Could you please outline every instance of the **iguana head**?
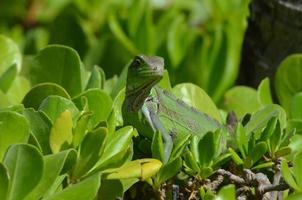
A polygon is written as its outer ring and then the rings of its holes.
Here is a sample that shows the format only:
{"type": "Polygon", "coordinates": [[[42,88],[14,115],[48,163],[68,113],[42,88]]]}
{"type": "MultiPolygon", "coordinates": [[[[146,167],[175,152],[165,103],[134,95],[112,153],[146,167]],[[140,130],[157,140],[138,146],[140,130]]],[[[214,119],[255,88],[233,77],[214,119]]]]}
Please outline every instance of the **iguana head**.
{"type": "Polygon", "coordinates": [[[127,81],[126,88],[126,101],[129,101],[127,106],[129,110],[134,111],[139,110],[142,105],[149,94],[152,87],[160,81],[163,76],[164,68],[164,62],[163,58],[155,56],[151,56],[139,55],[134,58],[131,63],[128,69],[127,81]]]}

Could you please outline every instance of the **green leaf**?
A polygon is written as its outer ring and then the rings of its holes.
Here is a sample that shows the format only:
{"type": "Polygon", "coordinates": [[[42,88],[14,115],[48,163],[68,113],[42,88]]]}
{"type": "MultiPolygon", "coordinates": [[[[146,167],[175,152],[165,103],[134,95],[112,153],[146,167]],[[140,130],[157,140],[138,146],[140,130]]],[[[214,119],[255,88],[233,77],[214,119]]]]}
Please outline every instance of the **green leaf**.
{"type": "Polygon", "coordinates": [[[237,165],[242,165],[245,163],[243,161],[235,151],[231,148],[227,149],[229,150],[229,154],[230,153],[233,160],[237,165]]]}
{"type": "Polygon", "coordinates": [[[257,91],[254,89],[249,87],[243,86],[236,86],[226,92],[224,96],[223,103],[223,108],[227,110],[228,111],[234,111],[239,118],[242,118],[245,114],[254,112],[261,107],[257,99],[257,91]]]}
{"type": "Polygon", "coordinates": [[[214,103],[211,99],[206,93],[206,92],[196,85],[189,83],[182,83],[184,84],[179,84],[173,87],[172,91],[174,95],[183,100],[187,104],[196,108],[200,111],[205,113],[212,117],[220,122],[222,122],[221,116],[219,111],[214,103]]]}
{"type": "Polygon", "coordinates": [[[288,168],[287,162],[286,160],[282,160],[281,163],[281,170],[282,176],[287,184],[289,184],[289,186],[298,191],[301,191],[296,182],[289,167],[288,168]]]}
{"type": "Polygon", "coordinates": [[[44,113],[39,111],[35,111],[31,108],[32,109],[26,109],[23,114],[25,116],[29,123],[31,132],[37,140],[39,144],[39,145],[42,149],[42,153],[45,155],[46,154],[50,154],[51,152],[49,141],[50,130],[52,126],[52,124],[50,120],[44,113]]]}
{"type": "Polygon", "coordinates": [[[9,178],[7,170],[5,166],[1,163],[0,164],[0,199],[6,200],[7,199],[9,184],[9,178]]]}
{"type": "Polygon", "coordinates": [[[152,141],[151,148],[152,154],[152,158],[158,159],[159,160],[164,161],[164,152],[163,147],[164,143],[163,145],[162,134],[158,131],[156,131],[153,136],[152,141]]]}
{"type": "Polygon", "coordinates": [[[15,63],[18,70],[19,71],[21,70],[21,66],[22,56],[20,52],[16,43],[12,40],[8,38],[3,35],[0,35],[0,77],[1,77],[3,73],[9,69],[15,63]]]}
{"type": "Polygon", "coordinates": [[[280,129],[280,123],[278,122],[278,118],[276,117],[272,117],[268,122],[266,126],[263,131],[262,131],[260,140],[263,141],[265,141],[269,139],[274,133],[276,129],[277,121],[279,125],[278,125],[280,129]]]}
{"type": "Polygon", "coordinates": [[[61,191],[57,192],[53,195],[47,198],[44,199],[46,200],[94,200],[97,194],[101,182],[100,175],[99,173],[95,173],[95,174],[77,183],[66,188],[61,191]]]}
{"type": "Polygon", "coordinates": [[[302,112],[301,114],[302,106],[302,92],[298,92],[300,93],[295,94],[290,101],[289,108],[289,117],[292,119],[298,119],[302,120],[302,112]]]}
{"type": "Polygon", "coordinates": [[[22,101],[22,102],[26,108],[30,108],[31,107],[37,110],[44,99],[51,95],[55,95],[63,97],[67,99],[70,99],[70,97],[64,88],[61,87],[61,86],[54,83],[42,83],[36,85],[27,93],[22,101]]]}
{"type": "Polygon", "coordinates": [[[64,149],[67,149],[72,143],[73,136],[72,129],[73,126],[72,121],[71,114],[69,110],[65,110],[67,111],[62,112],[59,117],[55,120],[50,132],[49,141],[51,149],[53,153],[56,153],[64,149]]]}
{"type": "Polygon", "coordinates": [[[260,142],[256,144],[254,148],[250,150],[244,163],[244,166],[247,168],[251,168],[267,151],[267,144],[264,142],[260,142]]]}
{"type": "Polygon", "coordinates": [[[165,68],[164,72],[163,77],[157,85],[163,89],[167,91],[172,92],[172,89],[170,81],[168,69],[167,71],[165,68]]]}
{"type": "Polygon", "coordinates": [[[270,141],[269,139],[271,149],[269,149],[273,152],[274,152],[278,149],[281,142],[282,132],[279,121],[278,121],[276,125],[275,129],[272,135],[271,136],[270,141]]]}
{"type": "Polygon", "coordinates": [[[86,104],[82,101],[83,97],[87,99],[88,110],[92,112],[93,112],[93,114],[90,119],[88,127],[89,131],[90,130],[96,126],[96,125],[102,121],[106,121],[109,115],[112,108],[112,100],[110,96],[106,93],[103,91],[99,89],[89,89],[83,93],[73,99],[74,102],[77,107],[82,111],[85,105],[86,104]]]}
{"type": "Polygon", "coordinates": [[[177,158],[181,156],[183,154],[184,150],[188,145],[188,144],[190,141],[191,135],[189,134],[183,134],[179,133],[173,142],[173,149],[169,160],[172,161],[177,158]]]}
{"type": "Polygon", "coordinates": [[[198,145],[199,157],[199,162],[202,168],[203,167],[209,167],[211,163],[211,162],[214,158],[216,152],[215,150],[219,148],[215,144],[215,136],[213,132],[209,132],[199,141],[198,145]]]}
{"type": "Polygon", "coordinates": [[[270,82],[268,78],[266,78],[262,80],[258,87],[257,93],[257,97],[258,101],[261,105],[266,105],[271,104],[273,103],[272,98],[272,97],[270,89],[270,82]]]}
{"type": "Polygon", "coordinates": [[[68,164],[68,162],[74,163],[76,159],[76,151],[74,150],[67,150],[54,154],[48,155],[43,157],[44,163],[43,175],[39,183],[34,189],[24,200],[30,200],[39,199],[43,197],[44,197],[47,192],[55,182],[58,177],[63,170],[63,167],[68,164]]]}
{"type": "Polygon", "coordinates": [[[113,132],[116,126],[121,126],[123,125],[122,108],[123,103],[125,98],[125,88],[123,88],[116,96],[113,102],[113,106],[111,117],[114,117],[114,119],[108,120],[109,126],[109,127],[113,127],[108,131],[113,132]]]}
{"type": "Polygon", "coordinates": [[[158,186],[174,176],[179,172],[182,165],[182,161],[180,157],[167,164],[162,166],[162,167],[158,173],[155,178],[156,180],[156,185],[158,186]]]}
{"type": "Polygon", "coordinates": [[[252,115],[252,116],[249,122],[244,127],[248,135],[252,133],[250,132],[254,132],[257,133],[258,132],[266,126],[269,120],[273,117],[278,117],[280,124],[281,129],[284,129],[286,126],[286,115],[284,110],[281,106],[274,104],[270,104],[260,109],[252,115]]]}
{"type": "Polygon", "coordinates": [[[143,159],[140,159],[128,162],[122,166],[118,168],[114,169],[110,169],[102,172],[105,174],[104,178],[109,179],[128,179],[137,178],[143,181],[147,180],[153,176],[158,172],[162,165],[162,163],[158,160],[156,159],[147,158],[143,159]]]}
{"type": "Polygon", "coordinates": [[[2,160],[4,154],[9,146],[13,144],[20,143],[26,143],[29,137],[29,125],[25,117],[15,112],[9,111],[2,111],[4,112],[0,112],[0,160],[2,160]]]}
{"type": "Polygon", "coordinates": [[[294,135],[291,139],[289,146],[290,147],[292,152],[291,154],[294,155],[299,152],[302,151],[302,135],[294,135]]]}
{"type": "Polygon", "coordinates": [[[119,42],[130,52],[134,55],[137,55],[139,51],[137,49],[133,43],[127,36],[122,29],[122,28],[119,23],[117,19],[115,14],[114,13],[110,13],[108,17],[108,24],[110,28],[110,29],[119,42]]]}
{"type": "Polygon", "coordinates": [[[285,109],[287,111],[289,110],[290,102],[293,96],[297,93],[301,91],[302,91],[302,83],[301,79],[302,69],[302,55],[300,54],[295,54],[289,56],[283,60],[278,69],[275,76],[275,84],[276,94],[280,102],[280,103],[285,109]]]}
{"type": "Polygon", "coordinates": [[[45,99],[42,102],[39,108],[39,111],[43,111],[51,120],[53,123],[61,114],[61,113],[67,110],[69,110],[71,113],[73,121],[75,122],[79,113],[79,111],[72,101],[68,99],[58,96],[54,95],[50,95],[52,96],[49,96],[45,99]]]}
{"type": "Polygon", "coordinates": [[[168,54],[172,64],[172,67],[177,68],[183,59],[187,52],[187,49],[192,42],[194,38],[194,34],[195,35],[193,31],[188,32],[187,30],[188,28],[185,20],[185,16],[181,14],[175,16],[170,26],[169,31],[167,37],[167,46],[168,54]]]}
{"type": "Polygon", "coordinates": [[[115,156],[116,156],[120,153],[124,153],[125,150],[127,150],[132,140],[131,140],[134,133],[134,128],[130,126],[126,126],[122,128],[113,133],[108,136],[105,142],[105,148],[101,156],[101,157],[95,166],[95,168],[102,167],[100,166],[105,165],[105,163],[109,161],[111,162],[115,160],[115,156]]]}
{"type": "Polygon", "coordinates": [[[295,176],[296,181],[301,191],[302,189],[302,175],[301,177],[302,169],[302,152],[299,152],[299,153],[295,155],[293,162],[293,173],[295,176]]]}
{"type": "MultiPolygon", "coordinates": [[[[101,186],[98,194],[99,198],[99,200],[115,200],[119,197],[122,197],[124,192],[123,185],[121,180],[115,180],[117,179],[110,180],[106,179],[102,179],[101,186]]],[[[137,178],[136,180],[138,180],[137,178]]]]}
{"type": "Polygon", "coordinates": [[[22,76],[17,76],[13,82],[12,83],[9,89],[6,93],[4,99],[9,103],[2,105],[2,100],[1,98],[0,105],[0,106],[8,106],[20,104],[22,100],[30,88],[29,81],[25,78],[22,76]]]}
{"type": "Polygon", "coordinates": [[[38,53],[34,58],[30,68],[30,79],[32,84],[36,84],[45,82],[49,82],[56,83],[62,86],[72,96],[78,95],[82,91],[81,68],[81,61],[76,51],[71,48],[65,46],[59,45],[49,45],[38,53]]]}
{"type": "Polygon", "coordinates": [[[38,150],[34,147],[30,145],[24,144],[11,145],[5,155],[3,162],[6,166],[10,179],[10,183],[8,197],[9,200],[18,200],[22,199],[31,191],[36,187],[40,180],[42,176],[43,170],[43,161],[42,156],[38,150]]]}
{"type": "Polygon", "coordinates": [[[7,92],[14,80],[17,75],[17,68],[16,64],[14,64],[6,70],[1,76],[0,74],[0,89],[5,93],[7,92]]]}
{"type": "Polygon", "coordinates": [[[228,185],[226,186],[225,186],[221,189],[220,189],[218,194],[215,199],[218,200],[235,200],[236,198],[235,186],[233,185],[228,185]]]}
{"type": "Polygon", "coordinates": [[[91,89],[94,88],[103,89],[105,82],[105,74],[102,68],[99,67],[95,65],[93,68],[85,90],[91,89]]]}
{"type": "Polygon", "coordinates": [[[196,160],[195,158],[194,160],[193,154],[189,151],[188,151],[183,154],[185,155],[183,155],[186,166],[193,170],[196,173],[200,171],[200,169],[196,160]]]}
{"type": "Polygon", "coordinates": [[[291,131],[295,131],[296,134],[302,134],[302,119],[291,119],[287,121],[289,122],[288,123],[287,130],[291,131]]]}
{"type": "Polygon", "coordinates": [[[238,122],[236,129],[235,136],[236,134],[236,141],[238,149],[239,149],[241,154],[244,159],[246,158],[246,156],[248,149],[248,139],[246,135],[245,130],[240,122],[239,124],[238,122]]]}
{"type": "Polygon", "coordinates": [[[271,168],[276,164],[273,162],[264,162],[266,163],[262,163],[255,166],[250,169],[255,170],[262,170],[266,168],[267,170],[267,168],[271,168]]]}
{"type": "Polygon", "coordinates": [[[103,144],[108,133],[106,128],[100,128],[91,132],[87,133],[80,146],[80,149],[76,166],[74,168],[72,174],[74,180],[76,180],[89,171],[98,160],[100,156],[100,154],[101,148],[103,144]]]}
{"type": "Polygon", "coordinates": [[[83,112],[79,117],[76,123],[76,125],[73,131],[74,136],[73,137],[73,145],[74,147],[78,147],[82,141],[83,139],[83,138],[88,130],[87,131],[88,125],[88,123],[90,119],[93,114],[94,113],[88,112],[83,112]]]}
{"type": "MultiPolygon", "coordinates": [[[[73,5],[71,4],[70,4],[64,7],[64,8],[55,19],[51,22],[48,31],[49,29],[49,43],[52,44],[62,44],[73,48],[77,50],[77,51],[81,57],[85,57],[84,56],[88,49],[88,38],[85,31],[82,29],[85,28],[81,25],[81,21],[79,20],[77,15],[73,14],[72,9],[75,9],[73,5]]],[[[73,1],[68,0],[71,2],[73,1]]]]}
{"type": "Polygon", "coordinates": [[[285,200],[301,200],[302,198],[302,193],[301,192],[299,193],[295,193],[288,196],[285,200]]]}

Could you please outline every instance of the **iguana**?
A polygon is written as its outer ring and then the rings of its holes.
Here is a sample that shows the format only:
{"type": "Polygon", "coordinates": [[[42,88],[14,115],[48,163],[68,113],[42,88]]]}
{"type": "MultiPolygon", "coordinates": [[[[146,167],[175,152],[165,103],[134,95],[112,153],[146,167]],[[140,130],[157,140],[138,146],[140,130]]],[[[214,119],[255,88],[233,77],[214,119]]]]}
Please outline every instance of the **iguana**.
{"type": "Polygon", "coordinates": [[[170,157],[173,147],[173,140],[181,134],[196,134],[202,137],[209,131],[214,131],[221,127],[219,123],[204,113],[200,112],[186,104],[181,100],[177,98],[165,90],[156,85],[163,78],[164,68],[164,62],[163,58],[155,56],[150,56],[140,55],[135,57],[129,66],[126,83],[126,94],[122,109],[124,124],[129,124],[134,126],[139,132],[141,134],[150,139],[152,139],[153,134],[158,130],[162,135],[163,142],[164,163],[167,163],[170,157]]]}

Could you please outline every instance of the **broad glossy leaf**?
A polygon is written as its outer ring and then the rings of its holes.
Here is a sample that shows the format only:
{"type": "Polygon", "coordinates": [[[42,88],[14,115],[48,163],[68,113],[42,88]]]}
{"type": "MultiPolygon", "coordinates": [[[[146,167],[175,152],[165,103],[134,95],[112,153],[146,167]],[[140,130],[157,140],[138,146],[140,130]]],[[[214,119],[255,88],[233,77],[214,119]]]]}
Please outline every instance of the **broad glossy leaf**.
{"type": "Polygon", "coordinates": [[[219,149],[219,147],[215,145],[215,135],[213,132],[209,132],[199,141],[198,145],[199,157],[199,163],[201,166],[202,167],[209,167],[210,165],[212,160],[214,160],[215,153],[217,153],[214,151],[219,149]]]}
{"type": "Polygon", "coordinates": [[[76,160],[76,151],[74,150],[67,150],[54,154],[48,155],[43,157],[44,163],[43,175],[39,183],[34,189],[24,200],[30,200],[39,199],[45,195],[46,193],[54,183],[55,181],[58,177],[63,171],[63,167],[68,163],[66,162],[73,162],[73,164],[76,160]]]}
{"type": "Polygon", "coordinates": [[[52,126],[52,124],[50,120],[44,113],[39,111],[35,111],[34,109],[26,109],[24,112],[24,116],[25,116],[29,123],[31,132],[35,137],[37,140],[37,141],[42,149],[42,153],[45,154],[50,154],[51,152],[49,141],[50,130],[52,126]]]}
{"type": "Polygon", "coordinates": [[[302,175],[301,177],[302,171],[302,152],[299,152],[299,153],[295,155],[293,162],[293,173],[295,176],[296,181],[301,191],[302,189],[302,175]]]}
{"type": "Polygon", "coordinates": [[[137,178],[143,181],[148,179],[155,175],[158,172],[162,165],[162,163],[158,160],[156,159],[146,158],[144,159],[140,159],[128,162],[119,168],[107,170],[102,173],[106,174],[105,177],[107,179],[128,179],[137,178]]]}
{"type": "Polygon", "coordinates": [[[60,96],[53,95],[49,96],[45,99],[42,102],[39,108],[39,111],[43,111],[51,120],[53,123],[61,114],[61,113],[67,110],[69,110],[71,113],[73,121],[75,122],[79,113],[79,111],[78,109],[71,100],[62,97],[60,96]]]}
{"type": "Polygon", "coordinates": [[[44,199],[46,200],[94,200],[97,194],[101,182],[100,175],[99,173],[95,173],[95,174],[77,183],[66,188],[61,191],[57,192],[53,195],[47,198],[44,199]]]}
{"type": "MultiPolygon", "coordinates": [[[[101,186],[99,192],[98,191],[99,200],[115,200],[119,197],[122,197],[123,195],[123,191],[124,191],[122,182],[120,181],[122,180],[115,180],[117,179],[110,180],[106,179],[102,179],[101,186]]],[[[138,179],[137,180],[138,182],[138,179]]]]}
{"type": "Polygon", "coordinates": [[[71,114],[69,110],[63,111],[60,115],[54,122],[50,132],[49,139],[50,146],[53,153],[57,153],[62,150],[70,147],[72,143],[73,137],[72,128],[73,126],[71,114]]]}
{"type": "Polygon", "coordinates": [[[70,99],[70,97],[64,88],[54,83],[41,83],[36,85],[27,93],[22,101],[22,102],[26,108],[30,108],[31,107],[37,110],[44,99],[51,95],[55,95],[63,97],[67,99],[70,99]]]}
{"type": "Polygon", "coordinates": [[[295,54],[289,56],[283,60],[278,69],[275,76],[275,87],[277,96],[281,104],[285,109],[287,111],[288,111],[291,99],[295,94],[301,91],[302,91],[302,79],[301,81],[302,76],[300,76],[302,73],[302,55],[300,54],[295,54]]]}
{"type": "Polygon", "coordinates": [[[290,169],[287,164],[287,161],[286,160],[282,160],[281,163],[281,170],[282,176],[287,184],[291,187],[297,191],[301,191],[301,190],[298,186],[294,178],[290,169]]]}
{"type": "Polygon", "coordinates": [[[284,110],[281,106],[274,104],[270,104],[260,109],[252,115],[251,120],[245,125],[246,133],[249,134],[252,132],[256,132],[261,130],[261,129],[265,127],[269,120],[273,117],[278,117],[280,124],[281,129],[284,129],[286,126],[286,115],[284,110]]]}
{"type": "Polygon", "coordinates": [[[245,114],[250,113],[250,114],[254,112],[259,108],[260,108],[260,105],[257,99],[257,91],[254,89],[249,87],[243,86],[236,86],[226,92],[224,96],[223,104],[223,108],[227,110],[228,111],[234,111],[239,118],[242,118],[245,114]]]}
{"type": "Polygon", "coordinates": [[[234,200],[236,199],[236,195],[235,186],[233,185],[227,185],[220,189],[218,194],[215,199],[216,200],[234,200]]]}
{"type": "Polygon", "coordinates": [[[287,130],[291,131],[295,130],[296,134],[300,134],[301,136],[302,132],[302,119],[291,119],[287,121],[289,122],[288,123],[287,130]]]}
{"type": "Polygon", "coordinates": [[[6,70],[7,72],[8,68],[14,64],[16,64],[18,71],[20,71],[21,67],[22,56],[19,50],[17,45],[14,41],[3,35],[0,35],[0,77],[6,70]]]}
{"type": "Polygon", "coordinates": [[[74,147],[78,147],[82,141],[83,139],[83,138],[88,130],[88,123],[93,113],[89,112],[83,112],[79,117],[77,121],[74,129],[73,130],[73,135],[74,133],[73,139],[73,143],[74,147]]]}
{"type": "Polygon", "coordinates": [[[191,135],[189,134],[181,134],[177,135],[177,136],[173,142],[173,149],[170,157],[170,161],[172,161],[177,158],[181,156],[183,154],[184,150],[188,145],[188,144],[190,141],[191,135]]]}
{"type": "Polygon", "coordinates": [[[18,144],[16,145],[12,145],[8,150],[5,155],[3,162],[6,166],[10,179],[10,183],[8,197],[9,200],[18,200],[22,199],[37,186],[42,176],[43,170],[43,160],[42,156],[38,150],[34,147],[30,145],[26,144],[18,144]]]}
{"type": "Polygon", "coordinates": [[[6,200],[8,194],[9,182],[9,178],[7,170],[5,166],[1,163],[0,164],[0,199],[6,200]]]}
{"type": "Polygon", "coordinates": [[[110,96],[103,91],[99,89],[89,89],[80,95],[74,98],[73,100],[77,107],[82,111],[85,105],[82,100],[82,98],[86,98],[87,100],[88,111],[94,112],[90,119],[89,124],[89,130],[90,130],[96,126],[96,125],[102,121],[106,121],[109,115],[112,108],[112,100],[110,96]]]}
{"type": "Polygon", "coordinates": [[[290,101],[289,108],[289,117],[293,119],[298,119],[302,120],[302,111],[301,113],[302,107],[302,92],[298,92],[300,93],[295,94],[290,101]]]}
{"type": "Polygon", "coordinates": [[[253,166],[267,151],[267,144],[264,142],[260,142],[256,144],[254,148],[250,150],[248,154],[244,164],[246,168],[249,168],[253,166]]]}
{"type": "Polygon", "coordinates": [[[10,87],[6,93],[6,98],[9,103],[8,106],[20,104],[22,100],[30,88],[30,84],[28,80],[25,77],[21,76],[17,76],[12,83],[10,87]]]}
{"type": "Polygon", "coordinates": [[[126,126],[109,135],[106,140],[105,147],[104,151],[99,161],[97,162],[96,167],[98,167],[103,164],[110,159],[114,159],[114,157],[128,148],[132,140],[132,137],[134,133],[134,131],[133,127],[129,126],[126,126]]]}
{"type": "Polygon", "coordinates": [[[266,105],[271,104],[273,103],[271,93],[270,86],[270,82],[268,78],[266,78],[262,80],[258,87],[257,93],[258,101],[261,105],[266,105]]]}
{"type": "Polygon", "coordinates": [[[28,139],[30,131],[29,129],[29,125],[25,117],[15,112],[9,111],[2,111],[4,112],[0,112],[0,160],[2,160],[4,154],[9,146],[13,144],[20,143],[26,143],[28,139]]]}
{"type": "Polygon", "coordinates": [[[152,158],[154,158],[162,161],[166,160],[164,158],[164,146],[161,133],[157,131],[156,131],[153,136],[152,141],[151,148],[152,154],[152,158]]]}
{"type": "Polygon", "coordinates": [[[94,88],[103,89],[105,82],[105,74],[102,68],[99,67],[95,65],[92,70],[85,90],[86,90],[94,88]]]}
{"type": "Polygon", "coordinates": [[[198,110],[207,114],[220,122],[222,122],[221,116],[219,111],[214,103],[211,99],[206,93],[206,92],[196,85],[189,83],[182,83],[184,84],[179,84],[175,86],[172,90],[173,94],[184,101],[185,103],[198,109],[198,110]]]}
{"type": "Polygon", "coordinates": [[[49,45],[38,53],[34,58],[30,68],[30,79],[32,84],[36,84],[45,82],[49,82],[56,83],[62,86],[72,97],[78,94],[82,91],[81,68],[81,61],[76,51],[71,48],[65,46],[59,45],[49,45]]]}
{"type": "MultiPolygon", "coordinates": [[[[113,121],[107,123],[114,123],[109,125],[110,127],[114,127],[114,130],[117,125],[118,126],[119,126],[123,125],[122,108],[123,103],[125,98],[125,88],[123,88],[116,96],[113,102],[113,107],[112,112],[114,112],[114,117],[113,121]]],[[[113,130],[109,130],[112,131],[114,131],[113,130]]]]}
{"type": "Polygon", "coordinates": [[[293,155],[294,155],[299,152],[302,151],[302,135],[294,135],[291,139],[289,146],[291,149],[293,155]]]}
{"type": "Polygon", "coordinates": [[[74,179],[80,178],[83,175],[89,171],[98,160],[100,156],[100,152],[103,144],[108,133],[106,128],[98,128],[98,129],[92,132],[87,133],[80,146],[80,148],[77,163],[73,170],[72,174],[74,179]]]}
{"type": "Polygon", "coordinates": [[[178,173],[182,165],[182,161],[180,157],[167,164],[162,166],[162,167],[158,173],[155,178],[156,179],[156,183],[158,186],[174,176],[178,173]]]}
{"type": "Polygon", "coordinates": [[[16,64],[14,64],[8,68],[1,76],[0,74],[0,89],[5,93],[7,92],[14,80],[17,74],[17,68],[16,64]]]}

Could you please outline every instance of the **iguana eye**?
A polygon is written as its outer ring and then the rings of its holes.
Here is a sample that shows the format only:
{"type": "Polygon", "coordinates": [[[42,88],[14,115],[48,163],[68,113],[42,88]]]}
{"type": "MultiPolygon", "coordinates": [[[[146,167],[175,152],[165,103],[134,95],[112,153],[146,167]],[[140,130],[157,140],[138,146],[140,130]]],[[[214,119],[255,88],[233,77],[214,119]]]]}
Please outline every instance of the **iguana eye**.
{"type": "Polygon", "coordinates": [[[133,67],[136,68],[140,67],[142,62],[141,61],[139,58],[135,58],[135,59],[132,64],[133,67]]]}

